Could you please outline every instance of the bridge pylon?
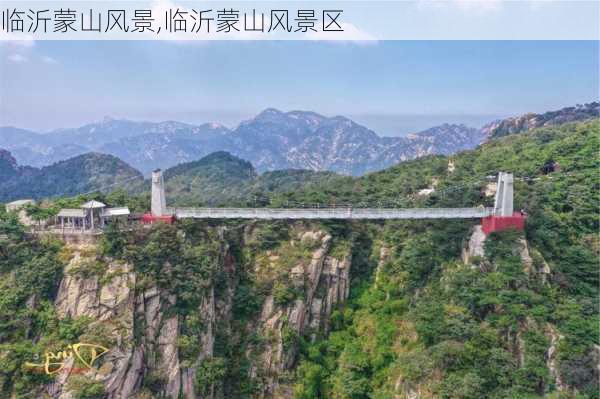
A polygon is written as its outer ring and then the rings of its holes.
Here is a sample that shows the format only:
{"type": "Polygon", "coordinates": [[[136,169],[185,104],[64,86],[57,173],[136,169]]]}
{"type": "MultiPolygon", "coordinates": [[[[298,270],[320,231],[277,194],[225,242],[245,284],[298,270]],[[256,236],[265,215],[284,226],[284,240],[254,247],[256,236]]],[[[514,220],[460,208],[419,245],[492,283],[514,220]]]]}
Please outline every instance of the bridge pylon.
{"type": "Polygon", "coordinates": [[[499,172],[498,177],[497,188],[495,198],[494,211],[494,215],[506,217],[507,216],[512,216],[514,211],[513,207],[513,203],[514,187],[513,189],[514,182],[513,173],[499,172]]]}
{"type": "Polygon", "coordinates": [[[499,172],[498,176],[497,187],[494,206],[492,215],[482,219],[482,229],[486,235],[498,231],[509,229],[523,230],[526,216],[520,212],[514,212],[514,178],[512,173],[503,172],[499,172]]]}
{"type": "Polygon", "coordinates": [[[151,201],[151,211],[152,215],[157,216],[162,216],[166,214],[166,202],[164,186],[164,181],[161,169],[157,169],[152,172],[152,176],[151,201]]]}
{"type": "Polygon", "coordinates": [[[162,170],[158,169],[152,172],[151,183],[151,213],[145,214],[142,217],[142,224],[151,224],[158,222],[173,223],[174,219],[174,216],[169,214],[166,207],[166,200],[162,170]]]}

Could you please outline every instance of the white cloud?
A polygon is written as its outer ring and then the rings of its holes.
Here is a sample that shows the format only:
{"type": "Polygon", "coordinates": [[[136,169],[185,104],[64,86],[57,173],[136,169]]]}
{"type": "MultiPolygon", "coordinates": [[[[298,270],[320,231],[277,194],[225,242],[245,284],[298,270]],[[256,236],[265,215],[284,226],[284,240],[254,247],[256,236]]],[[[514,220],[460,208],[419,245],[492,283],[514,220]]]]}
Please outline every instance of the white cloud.
{"type": "Polygon", "coordinates": [[[32,48],[35,44],[35,40],[34,40],[32,35],[26,34],[15,36],[17,34],[11,34],[10,39],[8,37],[8,33],[0,31],[0,46],[4,46],[15,50],[32,48]]]}
{"type": "Polygon", "coordinates": [[[467,11],[484,12],[488,12],[497,11],[501,9],[502,5],[502,0],[452,0],[461,9],[467,11]]]}
{"type": "Polygon", "coordinates": [[[19,40],[13,40],[13,35],[9,40],[7,32],[0,32],[0,48],[4,48],[7,54],[9,53],[6,58],[9,62],[20,64],[29,61],[29,55],[33,50],[35,42],[30,35],[19,36],[19,40]]]}
{"type": "Polygon", "coordinates": [[[452,8],[457,8],[462,11],[473,13],[485,13],[497,11],[501,9],[503,0],[420,0],[418,4],[420,8],[428,8],[442,10],[452,8]]]}
{"type": "Polygon", "coordinates": [[[12,54],[7,57],[7,58],[10,62],[17,63],[24,63],[28,61],[28,59],[22,55],[20,54],[12,54]]]}
{"type": "Polygon", "coordinates": [[[41,59],[43,63],[51,65],[54,65],[59,63],[57,60],[51,57],[47,56],[42,56],[41,59]]]}
{"type": "Polygon", "coordinates": [[[377,38],[371,34],[361,29],[350,23],[342,22],[340,24],[343,31],[323,31],[323,26],[321,25],[317,27],[317,32],[312,31],[306,32],[306,38],[310,40],[320,40],[336,42],[352,42],[360,44],[377,44],[377,38]]]}
{"type": "Polygon", "coordinates": [[[14,40],[8,41],[9,46],[11,46],[17,48],[30,48],[34,46],[35,45],[35,41],[31,36],[27,36],[22,39],[18,40],[14,40]]]}

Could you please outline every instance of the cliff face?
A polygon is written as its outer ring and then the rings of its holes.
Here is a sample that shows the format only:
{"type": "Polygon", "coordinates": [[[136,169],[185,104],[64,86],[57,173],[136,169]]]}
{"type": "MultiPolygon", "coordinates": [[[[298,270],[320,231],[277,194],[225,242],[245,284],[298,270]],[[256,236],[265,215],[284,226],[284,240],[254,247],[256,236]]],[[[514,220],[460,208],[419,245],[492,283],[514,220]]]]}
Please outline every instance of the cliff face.
{"type": "MultiPolygon", "coordinates": [[[[127,385],[134,386],[137,381],[136,371],[140,371],[140,354],[135,352],[133,345],[133,333],[136,299],[134,292],[136,277],[132,271],[131,265],[108,261],[102,265],[102,273],[91,273],[91,267],[98,266],[95,254],[96,248],[92,245],[67,246],[70,258],[61,281],[55,303],[56,312],[59,318],[90,318],[90,330],[100,333],[102,344],[110,344],[110,350],[102,359],[103,363],[96,373],[94,368],[87,372],[89,379],[104,381],[108,393],[114,393],[116,397],[125,397],[130,391],[123,386],[127,385]]],[[[47,392],[52,396],[62,398],[72,398],[67,385],[70,376],[73,372],[74,365],[71,361],[59,374],[55,381],[47,386],[47,392]]],[[[88,342],[99,345],[101,342],[88,342]]]]}
{"type": "MultiPolygon", "coordinates": [[[[557,350],[560,340],[564,338],[557,330],[556,326],[550,323],[540,323],[528,316],[519,325],[517,331],[507,333],[504,340],[516,358],[516,366],[520,368],[525,366],[531,351],[523,337],[529,333],[541,331],[547,340],[544,348],[543,359],[549,375],[549,380],[558,392],[565,394],[574,394],[575,390],[564,382],[557,368],[557,350]]],[[[528,280],[528,284],[534,284],[548,288],[551,275],[551,268],[538,251],[531,249],[525,238],[520,238],[513,250],[520,260],[522,267],[522,271],[528,280]]],[[[496,267],[485,254],[485,246],[486,236],[482,233],[481,226],[477,225],[472,230],[470,238],[463,251],[463,262],[471,267],[478,268],[484,273],[494,272],[496,267]]],[[[495,310],[501,312],[501,307],[495,310]]],[[[546,386],[541,389],[547,390],[546,386]]]]}
{"type": "MultiPolygon", "coordinates": [[[[507,393],[515,384],[527,384],[539,396],[554,390],[569,398],[581,392],[572,375],[565,372],[565,347],[573,340],[559,318],[543,318],[529,309],[529,303],[541,303],[540,294],[552,290],[556,273],[554,263],[547,262],[538,249],[515,230],[485,237],[479,225],[472,228],[437,225],[431,232],[412,231],[410,223],[393,225],[389,230],[377,226],[264,223],[252,222],[226,226],[181,222],[176,226],[161,225],[112,237],[109,231],[98,244],[65,243],[57,256],[65,263],[52,305],[33,295],[26,303],[31,312],[40,312],[30,325],[31,335],[42,351],[80,342],[109,348],[89,369],[74,359],[66,359],[64,368],[55,376],[31,385],[38,397],[73,398],[213,398],[246,397],[263,398],[333,396],[352,397],[376,380],[379,385],[369,391],[399,398],[453,397],[456,388],[467,397],[485,397],[474,373],[456,374],[457,359],[506,380],[497,392],[507,393]],[[41,331],[38,324],[56,316],[58,334],[48,340],[55,329],[46,323],[41,331]],[[498,367],[522,374],[498,373],[498,367]],[[457,239],[446,239],[452,231],[457,239]],[[51,305],[52,315],[43,310],[51,305]]],[[[600,356],[596,345],[576,359],[584,365],[580,369],[595,375],[590,367],[600,356]]],[[[0,345],[0,362],[7,355],[0,345]]]]}
{"type": "MultiPolygon", "coordinates": [[[[527,376],[523,381],[513,376],[498,392],[506,392],[516,383],[531,383],[531,390],[540,394],[554,390],[569,398],[581,392],[565,369],[565,347],[571,339],[558,319],[545,319],[527,310],[527,301],[540,301],[536,293],[552,289],[555,269],[523,235],[513,231],[486,237],[478,226],[463,229],[449,245],[446,232],[438,237],[421,232],[406,234],[407,225],[396,225],[389,232],[401,233],[387,240],[379,226],[331,226],[303,223],[286,224],[249,222],[234,226],[192,224],[163,225],[123,235],[130,240],[125,251],[118,250],[119,237],[112,237],[109,251],[104,240],[95,244],[64,244],[59,255],[65,265],[51,309],[58,321],[60,341],[48,341],[52,325],[33,337],[44,349],[77,342],[99,345],[109,349],[88,368],[71,358],[57,375],[34,386],[37,397],[74,398],[213,398],[246,397],[262,398],[330,396],[339,391],[341,397],[351,397],[371,383],[362,376],[372,373],[380,385],[371,391],[399,398],[433,398],[460,388],[467,398],[481,391],[474,374],[455,376],[456,358],[497,374],[498,363],[507,370],[515,369],[527,376]],[[422,284],[424,273],[435,278],[431,285],[422,284]],[[470,385],[449,384],[460,379],[470,385]]],[[[598,347],[591,347],[591,352],[580,360],[586,368],[600,357],[598,347]]],[[[27,302],[28,309],[44,313],[42,300],[33,296],[27,302]]],[[[39,319],[33,321],[30,330],[34,332],[39,319]]],[[[0,362],[7,353],[0,351],[0,362]]]]}
{"type": "MultiPolygon", "coordinates": [[[[107,398],[153,397],[160,394],[173,398],[220,397],[227,389],[219,381],[208,378],[200,389],[197,383],[199,369],[206,374],[206,366],[214,360],[216,341],[225,339],[231,347],[253,333],[261,340],[248,341],[238,360],[249,362],[248,376],[256,385],[253,396],[291,396],[291,389],[285,378],[286,373],[295,367],[300,336],[315,336],[327,331],[331,311],[346,300],[349,294],[349,276],[351,261],[349,252],[334,256],[330,254],[332,237],[321,230],[294,229],[290,239],[274,249],[257,251],[253,257],[249,275],[271,290],[261,298],[260,308],[246,323],[242,332],[232,327],[234,300],[241,286],[236,278],[242,266],[232,255],[228,244],[221,246],[217,268],[220,277],[218,287],[211,283],[203,290],[199,304],[192,315],[202,327],[189,346],[196,348],[191,356],[184,354],[190,315],[183,316],[178,308],[179,298],[167,289],[148,283],[147,277],[135,271],[132,264],[98,255],[99,248],[94,245],[67,245],[66,250],[69,259],[54,303],[59,319],[87,319],[89,324],[84,335],[80,339],[109,348],[109,352],[102,356],[92,368],[82,372],[71,361],[45,389],[48,395],[64,399],[78,397],[81,387],[70,383],[73,377],[85,380],[87,384],[102,383],[107,398]]],[[[249,229],[247,239],[252,240],[253,230],[249,229]]]]}
{"type": "MultiPolygon", "coordinates": [[[[248,350],[248,356],[256,360],[251,367],[251,375],[262,382],[261,396],[278,397],[290,397],[292,393],[289,385],[281,381],[285,372],[292,370],[296,363],[299,337],[306,335],[314,337],[319,332],[327,332],[329,320],[332,311],[336,306],[344,303],[349,295],[349,275],[351,264],[350,254],[343,254],[340,258],[332,257],[329,253],[332,236],[321,231],[307,231],[299,234],[290,241],[290,248],[308,247],[309,258],[300,258],[288,264],[290,284],[298,293],[295,299],[285,300],[275,297],[277,293],[268,295],[263,303],[259,318],[249,327],[268,338],[259,345],[252,345],[248,350]]],[[[283,266],[281,253],[270,252],[267,265],[256,264],[256,274],[267,273],[269,269],[283,266]]]]}

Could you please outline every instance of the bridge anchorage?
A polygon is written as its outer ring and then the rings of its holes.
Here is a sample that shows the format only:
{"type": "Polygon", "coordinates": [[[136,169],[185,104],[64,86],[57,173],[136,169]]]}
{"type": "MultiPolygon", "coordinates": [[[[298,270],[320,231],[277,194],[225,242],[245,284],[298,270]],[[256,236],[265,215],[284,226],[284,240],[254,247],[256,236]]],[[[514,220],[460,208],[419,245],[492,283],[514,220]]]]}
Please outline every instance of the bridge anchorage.
{"type": "Polygon", "coordinates": [[[200,219],[262,219],[266,220],[281,219],[368,219],[372,220],[385,219],[465,219],[482,218],[482,228],[485,234],[511,228],[523,230],[525,217],[522,213],[513,211],[513,174],[500,171],[498,177],[494,208],[477,207],[471,208],[355,208],[351,207],[311,208],[171,208],[166,206],[166,199],[162,171],[159,169],[152,172],[151,213],[143,215],[142,222],[148,224],[159,222],[172,223],[177,219],[191,218],[200,219]]]}

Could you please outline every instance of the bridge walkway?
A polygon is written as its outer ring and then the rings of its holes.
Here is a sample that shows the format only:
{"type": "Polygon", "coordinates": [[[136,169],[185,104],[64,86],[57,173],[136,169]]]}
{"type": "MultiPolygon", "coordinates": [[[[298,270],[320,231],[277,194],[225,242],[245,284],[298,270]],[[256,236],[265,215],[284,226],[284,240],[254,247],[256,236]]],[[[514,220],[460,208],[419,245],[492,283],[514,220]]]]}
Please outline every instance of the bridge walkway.
{"type": "Polygon", "coordinates": [[[174,216],[179,219],[187,218],[208,219],[264,219],[268,220],[277,219],[460,219],[483,218],[494,214],[494,208],[396,208],[355,208],[350,207],[346,208],[166,208],[166,214],[174,216]]]}

